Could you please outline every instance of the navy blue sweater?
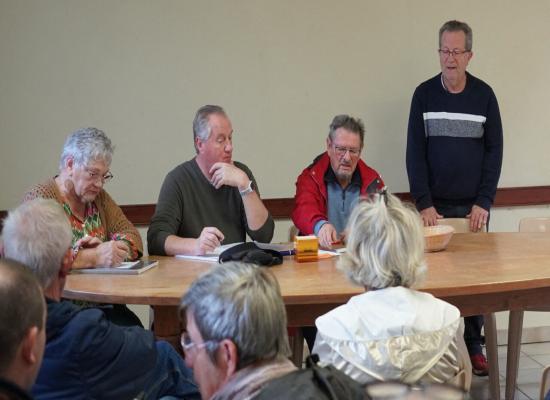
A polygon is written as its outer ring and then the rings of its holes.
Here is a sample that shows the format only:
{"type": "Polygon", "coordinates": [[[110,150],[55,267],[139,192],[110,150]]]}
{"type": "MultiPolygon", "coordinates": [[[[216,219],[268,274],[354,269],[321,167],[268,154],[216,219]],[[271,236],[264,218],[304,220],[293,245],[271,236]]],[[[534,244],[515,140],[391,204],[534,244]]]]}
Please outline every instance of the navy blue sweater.
{"type": "Polygon", "coordinates": [[[461,93],[451,94],[443,87],[440,74],[423,83],[417,87],[413,96],[409,118],[406,159],[407,169],[411,193],[419,210],[433,206],[433,201],[459,205],[475,204],[489,211],[493,202],[501,170],[503,147],[502,125],[497,100],[489,85],[468,73],[465,89],[461,93]]]}

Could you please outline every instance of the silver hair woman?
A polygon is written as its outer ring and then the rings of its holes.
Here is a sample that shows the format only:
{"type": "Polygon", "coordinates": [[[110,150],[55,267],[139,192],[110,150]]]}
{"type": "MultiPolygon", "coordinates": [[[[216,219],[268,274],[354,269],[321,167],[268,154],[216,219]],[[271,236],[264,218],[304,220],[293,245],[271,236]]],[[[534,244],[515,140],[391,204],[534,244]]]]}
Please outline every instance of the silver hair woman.
{"type": "Polygon", "coordinates": [[[374,195],[358,203],[351,215],[347,227],[349,234],[346,250],[339,263],[339,268],[355,283],[365,288],[366,292],[350,299],[348,303],[335,309],[316,320],[318,332],[313,352],[318,353],[322,362],[333,364],[348,375],[362,383],[378,380],[400,380],[408,383],[423,382],[453,383],[468,389],[471,381],[471,368],[462,335],[463,331],[459,310],[455,307],[428,294],[411,289],[420,282],[426,271],[424,256],[424,243],[420,217],[414,209],[405,205],[393,195],[384,193],[374,195]]]}
{"type": "Polygon", "coordinates": [[[247,393],[251,398],[265,382],[292,371],[296,368],[287,359],[290,353],[286,327],[286,312],[277,280],[269,271],[253,265],[237,263],[228,263],[214,268],[196,280],[181,300],[180,315],[186,326],[186,330],[182,335],[182,346],[185,352],[187,365],[193,369],[194,376],[204,399],[230,398],[229,393],[247,393]]]}
{"type": "Polygon", "coordinates": [[[66,139],[60,159],[59,174],[32,188],[25,196],[25,201],[40,197],[54,199],[61,204],[71,225],[73,234],[72,243],[76,257],[73,268],[83,268],[99,266],[116,266],[126,259],[132,260],[140,257],[143,249],[141,238],[137,230],[128,220],[118,206],[102,187],[113,178],[110,168],[113,152],[112,142],[103,131],[95,128],[84,128],[74,132],[66,139]]]}
{"type": "Polygon", "coordinates": [[[368,289],[382,289],[387,287],[402,286],[409,288],[417,284],[423,277],[426,271],[426,267],[424,255],[424,241],[422,228],[418,214],[415,210],[402,204],[399,199],[390,194],[375,195],[372,201],[363,201],[358,203],[350,217],[347,229],[350,233],[347,243],[347,252],[342,255],[339,264],[339,268],[346,273],[349,279],[355,283],[368,289]]]}

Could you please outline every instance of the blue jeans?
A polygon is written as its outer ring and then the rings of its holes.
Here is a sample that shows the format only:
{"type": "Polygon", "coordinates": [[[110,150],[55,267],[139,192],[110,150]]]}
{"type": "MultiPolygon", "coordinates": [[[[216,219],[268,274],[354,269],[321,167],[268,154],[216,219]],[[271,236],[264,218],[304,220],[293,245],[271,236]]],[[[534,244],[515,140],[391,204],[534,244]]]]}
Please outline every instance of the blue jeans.
{"type": "MultiPolygon", "coordinates": [[[[482,349],[481,345],[484,344],[484,338],[481,334],[481,332],[484,322],[483,316],[479,315],[476,315],[464,318],[465,324],[464,339],[470,356],[478,354],[482,354],[482,349]]],[[[434,200],[434,206],[439,214],[443,215],[444,218],[463,218],[470,213],[473,204],[461,205],[452,205],[444,203],[439,203],[434,200]]],[[[489,217],[487,223],[487,229],[489,225],[489,217]]]]}
{"type": "Polygon", "coordinates": [[[200,394],[197,386],[193,379],[191,370],[185,364],[184,360],[174,349],[170,344],[164,341],[159,341],[156,343],[157,351],[157,361],[149,381],[145,388],[144,399],[157,399],[165,397],[179,399],[200,399],[200,394]]]}

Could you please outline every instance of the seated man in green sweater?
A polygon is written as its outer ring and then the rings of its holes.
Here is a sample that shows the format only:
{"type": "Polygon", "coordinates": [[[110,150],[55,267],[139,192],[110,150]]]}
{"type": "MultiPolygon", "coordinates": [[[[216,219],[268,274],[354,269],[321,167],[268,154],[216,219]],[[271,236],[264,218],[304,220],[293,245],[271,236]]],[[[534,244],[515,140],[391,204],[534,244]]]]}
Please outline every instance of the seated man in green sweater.
{"type": "Polygon", "coordinates": [[[168,173],[161,188],[155,212],[147,233],[148,249],[150,255],[174,255],[178,254],[201,255],[211,251],[222,243],[226,244],[245,241],[247,233],[254,241],[268,242],[272,239],[275,223],[261,200],[253,174],[246,165],[232,160],[233,145],[232,140],[233,131],[231,122],[222,107],[213,105],[205,105],[197,111],[193,123],[194,143],[197,155],[193,159],[183,163],[168,173]]]}

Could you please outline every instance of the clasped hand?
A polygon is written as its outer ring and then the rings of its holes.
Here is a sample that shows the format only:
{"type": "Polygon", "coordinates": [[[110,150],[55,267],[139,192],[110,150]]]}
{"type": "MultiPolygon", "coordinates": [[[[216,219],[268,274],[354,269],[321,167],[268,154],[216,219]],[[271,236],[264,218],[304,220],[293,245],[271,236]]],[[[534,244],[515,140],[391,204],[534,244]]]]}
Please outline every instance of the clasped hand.
{"type": "Polygon", "coordinates": [[[232,164],[220,162],[214,164],[211,168],[209,172],[211,176],[210,183],[217,189],[224,185],[236,187],[240,190],[244,190],[248,185],[249,179],[245,172],[240,169],[232,164]]]}
{"type": "Polygon", "coordinates": [[[83,249],[95,249],[95,254],[96,266],[118,266],[128,257],[129,251],[128,245],[125,242],[112,240],[113,241],[102,242],[99,238],[90,236],[85,236],[76,243],[77,246],[83,249]]]}

